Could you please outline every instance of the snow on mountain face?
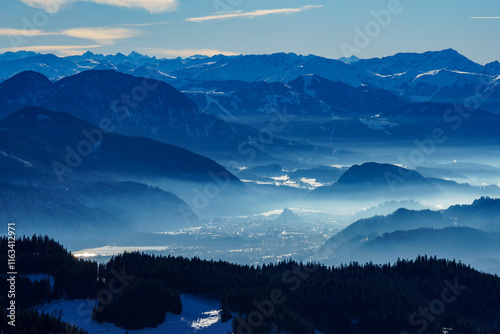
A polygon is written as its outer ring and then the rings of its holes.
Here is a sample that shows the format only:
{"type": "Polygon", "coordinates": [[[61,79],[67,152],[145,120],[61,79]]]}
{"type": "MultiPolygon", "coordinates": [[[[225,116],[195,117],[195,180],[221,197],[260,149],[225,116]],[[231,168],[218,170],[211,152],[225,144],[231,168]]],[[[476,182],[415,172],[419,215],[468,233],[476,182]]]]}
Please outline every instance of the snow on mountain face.
{"type": "Polygon", "coordinates": [[[289,86],[277,82],[273,83],[261,82],[248,83],[233,81],[231,85],[218,85],[216,81],[213,85],[200,85],[196,83],[192,85],[185,87],[184,93],[197,103],[200,108],[206,111],[229,121],[240,120],[244,118],[251,118],[270,119],[281,114],[285,114],[294,118],[299,117],[325,117],[330,118],[333,112],[331,107],[323,102],[301,93],[294,90],[289,86]]]}
{"type": "Polygon", "coordinates": [[[370,119],[366,119],[360,118],[359,120],[361,123],[366,125],[370,129],[384,132],[388,134],[390,134],[389,130],[388,129],[399,126],[399,124],[397,123],[375,118],[370,119]]]}
{"type": "Polygon", "coordinates": [[[310,97],[316,98],[316,93],[314,90],[310,89],[309,89],[312,85],[313,80],[315,80],[317,82],[319,81],[315,76],[311,75],[307,75],[303,77],[303,90],[306,94],[312,96],[310,97]]]}
{"type": "Polygon", "coordinates": [[[303,57],[292,54],[279,53],[270,55],[252,55],[236,57],[225,57],[221,59],[183,68],[173,72],[175,76],[198,80],[240,80],[252,82],[253,81],[269,81],[267,82],[281,81],[286,74],[291,71],[296,71],[303,62],[303,57]]]}
{"type": "MultiPolygon", "coordinates": [[[[304,56],[291,53],[280,53],[265,55],[224,56],[218,55],[212,57],[198,56],[182,59],[158,59],[133,52],[127,56],[122,54],[104,56],[87,52],[81,56],[74,56],[62,58],[51,55],[42,55],[25,52],[0,54],[0,78],[8,78],[24,70],[33,70],[44,74],[52,81],[90,69],[109,69],[138,76],[152,77],[172,85],[181,90],[193,91],[193,87],[183,89],[194,82],[215,81],[220,82],[234,80],[249,82],[263,81],[269,83],[276,82],[287,83],[304,76],[313,74],[334,81],[339,81],[354,87],[368,85],[386,90],[406,98],[421,101],[446,102],[463,103],[463,94],[470,94],[472,88],[481,86],[488,87],[500,74],[500,62],[493,62],[485,66],[475,63],[452,49],[420,53],[401,53],[384,58],[362,59],[354,58],[335,60],[312,55],[304,56]],[[455,95],[452,91],[458,87],[462,88],[455,95]],[[478,78],[474,84],[474,76],[478,78]]],[[[483,102],[482,107],[488,107],[490,111],[495,111],[500,103],[496,97],[483,102]]],[[[307,88],[303,91],[313,92],[307,88]]],[[[310,94],[311,98],[317,97],[310,94]]]]}
{"type": "Polygon", "coordinates": [[[306,75],[286,84],[299,93],[310,96],[317,100],[322,101],[334,111],[341,115],[375,115],[387,109],[397,108],[407,103],[407,101],[398,96],[387,91],[367,86],[353,87],[341,82],[335,82],[316,75],[306,75]]]}
{"type": "Polygon", "coordinates": [[[489,63],[484,66],[486,67],[492,71],[493,71],[494,74],[499,75],[500,75],[500,63],[499,61],[496,61],[489,63]]]}
{"type": "Polygon", "coordinates": [[[184,146],[200,147],[199,142],[220,144],[222,150],[232,143],[238,142],[237,136],[224,123],[212,116],[201,112],[195,103],[169,85],[162,82],[146,82],[140,78],[111,71],[87,71],[52,83],[41,75],[34,72],[23,73],[0,84],[0,94],[1,118],[28,105],[35,105],[54,110],[63,110],[81,119],[98,124],[104,119],[112,120],[117,132],[124,134],[147,137],[184,146]],[[137,87],[148,97],[140,100],[143,95],[138,95],[137,87]],[[146,87],[156,87],[147,91],[146,87]],[[129,100],[124,100],[124,96],[128,96],[129,100]]]}
{"type": "Polygon", "coordinates": [[[355,63],[355,66],[362,68],[367,71],[385,75],[400,73],[413,69],[423,73],[435,70],[443,69],[454,70],[477,73],[484,73],[486,68],[470,60],[452,49],[448,49],[441,51],[431,51],[420,54],[416,53],[399,53],[395,55],[382,58],[377,58],[362,60],[355,63]]]}
{"type": "Polygon", "coordinates": [[[25,166],[23,167],[32,168],[34,164],[26,160],[19,158],[1,150],[0,151],[0,156],[14,160],[16,162],[20,163],[25,166]]]}
{"type": "Polygon", "coordinates": [[[334,82],[316,75],[307,74],[285,84],[278,82],[257,82],[231,81],[225,82],[217,81],[193,82],[192,84],[183,86],[182,92],[196,102],[201,109],[227,120],[244,122],[258,119],[261,121],[285,112],[295,121],[302,120],[326,121],[339,118],[360,115],[372,116],[387,109],[397,108],[409,102],[389,92],[371,87],[353,87],[341,82],[334,82]]]}
{"type": "Polygon", "coordinates": [[[464,101],[468,97],[473,96],[479,91],[483,90],[492,81],[492,77],[488,75],[442,69],[440,70],[435,70],[424,73],[417,76],[404,87],[405,95],[416,101],[424,102],[431,101],[438,101],[443,102],[459,100],[461,97],[464,101]]]}

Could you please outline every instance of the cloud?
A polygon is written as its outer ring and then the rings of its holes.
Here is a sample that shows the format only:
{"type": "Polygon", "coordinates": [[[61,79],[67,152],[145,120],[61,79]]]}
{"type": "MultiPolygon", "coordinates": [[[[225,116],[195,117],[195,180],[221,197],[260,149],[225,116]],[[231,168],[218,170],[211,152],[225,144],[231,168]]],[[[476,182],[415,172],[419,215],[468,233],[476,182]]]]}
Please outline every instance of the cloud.
{"type": "Polygon", "coordinates": [[[123,28],[99,27],[85,27],[83,28],[76,28],[59,31],[52,31],[21,29],[0,28],[0,36],[22,36],[26,37],[49,36],[66,36],[75,38],[92,40],[104,44],[112,44],[114,40],[120,39],[124,39],[138,36],[142,33],[136,30],[123,28]]]}
{"type": "Polygon", "coordinates": [[[257,10],[249,12],[237,11],[224,13],[213,15],[201,17],[188,18],[184,21],[195,22],[202,22],[206,21],[226,19],[235,18],[253,18],[261,16],[271,15],[276,14],[289,14],[296,13],[311,9],[324,7],[321,5],[309,5],[298,8],[287,8],[277,9],[261,10],[257,10]]]}
{"type": "Polygon", "coordinates": [[[103,28],[76,28],[64,30],[61,33],[61,35],[83,39],[88,39],[93,40],[99,43],[106,44],[112,44],[113,41],[119,39],[124,39],[138,36],[142,33],[136,30],[121,28],[111,28],[105,27],[103,28]]]}
{"type": "Polygon", "coordinates": [[[129,8],[131,9],[136,8],[143,9],[151,13],[159,13],[169,11],[173,11],[177,8],[179,4],[178,0],[20,0],[24,3],[29,6],[42,9],[49,13],[56,13],[64,6],[70,3],[79,2],[91,2],[99,4],[106,5],[129,8]]]}
{"type": "Polygon", "coordinates": [[[134,23],[126,24],[117,24],[114,26],[127,27],[140,27],[149,26],[162,25],[174,23],[173,21],[161,21],[161,22],[143,23],[138,23],[132,24],[134,23]]]}
{"type": "Polygon", "coordinates": [[[24,36],[29,37],[44,36],[48,36],[53,35],[53,33],[42,31],[44,30],[38,30],[18,29],[4,28],[0,28],[0,36],[24,36]]]}
{"type": "Polygon", "coordinates": [[[221,54],[223,55],[230,56],[239,55],[238,53],[227,51],[223,51],[215,49],[187,49],[175,50],[169,49],[147,48],[143,48],[139,51],[149,54],[153,54],[170,57],[180,57],[184,58],[196,55],[212,56],[221,54]]]}
{"type": "Polygon", "coordinates": [[[98,48],[103,45],[43,45],[41,46],[32,46],[16,47],[12,47],[4,48],[0,49],[0,53],[9,52],[25,51],[42,52],[51,52],[57,55],[70,55],[81,54],[91,49],[98,48]]]}

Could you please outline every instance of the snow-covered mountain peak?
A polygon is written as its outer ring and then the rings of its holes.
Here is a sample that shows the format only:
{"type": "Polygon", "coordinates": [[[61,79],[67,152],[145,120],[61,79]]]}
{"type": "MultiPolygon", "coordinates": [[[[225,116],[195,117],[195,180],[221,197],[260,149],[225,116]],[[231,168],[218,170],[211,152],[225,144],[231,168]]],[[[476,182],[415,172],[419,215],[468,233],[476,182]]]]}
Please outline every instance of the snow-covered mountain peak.
{"type": "Polygon", "coordinates": [[[453,49],[448,49],[440,51],[430,51],[422,53],[399,53],[392,56],[362,60],[355,63],[354,64],[368,71],[384,75],[399,73],[412,69],[425,73],[434,70],[444,69],[464,71],[465,72],[482,73],[485,71],[484,67],[470,60],[453,49]]]}

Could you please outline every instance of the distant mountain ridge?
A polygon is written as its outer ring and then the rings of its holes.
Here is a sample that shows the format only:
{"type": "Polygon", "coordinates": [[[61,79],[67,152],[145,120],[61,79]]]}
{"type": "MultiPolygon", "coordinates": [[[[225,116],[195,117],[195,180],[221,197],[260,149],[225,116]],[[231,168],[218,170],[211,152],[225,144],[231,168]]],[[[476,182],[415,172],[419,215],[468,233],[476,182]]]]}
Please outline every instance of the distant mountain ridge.
{"type": "Polygon", "coordinates": [[[370,162],[359,165],[355,165],[351,167],[339,178],[337,182],[329,186],[320,187],[314,190],[311,194],[312,198],[323,199],[327,199],[356,198],[363,199],[374,197],[380,199],[386,198],[393,199],[404,198],[408,196],[423,196],[427,194],[435,194],[440,192],[439,188],[427,179],[417,172],[393,165],[370,162]]]}
{"type": "Polygon", "coordinates": [[[87,52],[80,56],[59,57],[28,52],[6,53],[0,56],[0,78],[7,79],[22,71],[33,70],[42,73],[52,80],[56,80],[90,69],[110,69],[130,74],[142,67],[150,68],[173,77],[201,81],[223,81],[232,80],[278,82],[287,83],[305,75],[314,74],[332,81],[339,81],[355,87],[368,85],[388,90],[411,100],[454,103],[463,103],[464,96],[474,96],[479,92],[486,96],[486,89],[490,93],[481,103],[482,107],[494,112],[499,105],[498,80],[500,73],[500,67],[496,61],[483,66],[472,61],[452,49],[420,53],[400,53],[382,58],[356,59],[352,61],[329,59],[312,55],[304,56],[291,53],[278,53],[266,55],[216,56],[211,57],[199,56],[182,59],[159,59],[142,55],[136,52],[127,55],[120,54],[103,56],[87,52]],[[460,89],[460,94],[456,94],[456,89],[460,89]]]}
{"type": "Polygon", "coordinates": [[[19,165],[23,164],[28,168],[34,168],[49,172],[54,172],[54,162],[60,162],[62,173],[67,170],[67,174],[82,174],[92,178],[120,179],[129,176],[160,177],[192,181],[205,182],[211,179],[210,173],[216,174],[224,172],[230,182],[241,185],[239,179],[212,160],[179,147],[140,137],[130,137],[108,132],[103,128],[62,112],[56,112],[38,107],[26,107],[0,120],[1,137],[0,148],[4,154],[0,158],[16,157],[19,165]]]}
{"type": "Polygon", "coordinates": [[[0,117],[4,117],[24,107],[33,105],[54,110],[64,110],[81,119],[98,124],[104,119],[108,119],[115,124],[119,132],[130,135],[154,136],[158,131],[165,141],[173,143],[185,142],[187,144],[207,138],[210,124],[219,121],[215,118],[202,114],[194,103],[169,85],[155,81],[147,82],[142,79],[112,71],[86,71],[53,83],[40,74],[31,71],[21,73],[0,84],[0,100],[1,110],[0,117]]]}
{"type": "Polygon", "coordinates": [[[500,196],[500,189],[496,185],[479,187],[436,178],[426,178],[416,171],[395,165],[382,163],[369,162],[358,165],[354,165],[345,171],[336,182],[330,185],[318,187],[310,193],[309,198],[315,201],[337,203],[362,202],[370,205],[374,205],[384,201],[399,200],[431,200],[444,195],[454,196],[458,194],[465,194],[475,196],[500,196]]]}
{"type": "Polygon", "coordinates": [[[478,268],[484,268],[491,272],[500,273],[498,250],[500,238],[500,198],[481,197],[468,205],[455,205],[441,211],[399,209],[388,215],[361,219],[351,224],[328,240],[324,246],[330,254],[335,254],[336,261],[385,262],[414,257],[420,255],[435,255],[439,257],[460,259],[469,263],[477,263],[478,268]]]}
{"type": "Polygon", "coordinates": [[[474,63],[452,49],[422,53],[403,53],[379,59],[361,59],[351,63],[319,57],[280,53],[268,55],[193,57],[182,59],[158,59],[137,54],[104,56],[91,53],[64,58],[23,52],[6,54],[0,58],[0,77],[4,78],[25,68],[49,75],[47,79],[30,72],[20,73],[0,84],[0,117],[30,104],[69,112],[82,119],[98,124],[103,117],[113,119],[125,117],[117,126],[120,133],[143,136],[182,146],[220,160],[241,160],[245,144],[263,160],[269,160],[283,152],[315,152],[320,147],[331,148],[332,144],[356,141],[411,142],[416,138],[424,138],[438,126],[446,130],[447,144],[458,145],[480,144],[500,136],[494,125],[499,121],[496,113],[500,113],[500,70],[492,63],[485,66],[474,63]],[[284,124],[269,145],[259,142],[250,145],[248,138],[256,138],[276,119],[284,124]],[[466,114],[457,114],[456,108],[465,108],[472,115],[456,129],[457,117],[464,119],[466,114]],[[153,78],[145,82],[159,87],[147,93],[147,99],[143,100],[145,78],[153,78]],[[416,110],[415,118],[401,117],[408,110],[416,110]],[[430,107],[433,111],[433,120],[422,112],[430,107]],[[142,102],[137,104],[131,93],[142,102]],[[472,113],[466,106],[473,104],[472,113]]]}
{"type": "Polygon", "coordinates": [[[22,233],[33,234],[42,227],[48,232],[76,242],[83,240],[79,233],[87,233],[94,241],[109,238],[109,233],[114,233],[111,238],[127,237],[139,231],[160,231],[189,226],[198,222],[199,218],[188,204],[172,193],[137,182],[158,179],[189,184],[219,184],[219,194],[243,190],[244,186],[238,178],[214,161],[179,147],[140,137],[132,137],[106,132],[103,128],[65,113],[52,111],[38,107],[26,107],[0,120],[0,218],[4,221],[12,220],[20,223],[22,233]]]}
{"type": "MultiPolygon", "coordinates": [[[[251,138],[260,138],[259,130],[245,125],[229,124],[215,116],[201,110],[193,101],[173,87],[161,81],[131,75],[111,70],[88,70],[62,79],[52,83],[40,73],[29,71],[21,73],[0,84],[0,118],[27,106],[36,106],[54,110],[61,110],[83,120],[96,124],[103,122],[111,123],[115,132],[127,135],[145,137],[171,144],[178,145],[199,153],[225,160],[248,158],[248,154],[252,153],[252,159],[271,159],[273,154],[285,151],[306,153],[316,151],[315,147],[306,143],[301,144],[288,140],[275,139],[271,141],[252,142],[251,138]]],[[[287,120],[278,114],[273,124],[282,127],[287,120]]]]}
{"type": "Polygon", "coordinates": [[[354,238],[361,240],[365,238],[371,239],[385,233],[389,233],[400,230],[412,230],[420,228],[442,228],[454,226],[464,226],[479,229],[485,232],[496,232],[500,233],[500,224],[498,220],[500,216],[500,199],[486,197],[475,200],[471,205],[457,205],[441,211],[397,209],[394,213],[384,216],[376,216],[369,218],[359,220],[353,223],[333,237],[327,242],[338,246],[349,241],[354,238]]]}
{"type": "Polygon", "coordinates": [[[25,70],[33,70],[42,73],[52,80],[56,80],[90,69],[110,69],[131,74],[140,68],[148,68],[176,79],[202,81],[217,81],[240,80],[250,82],[259,81],[288,83],[305,75],[317,75],[331,81],[339,81],[354,87],[371,86],[387,90],[409,100],[413,99],[424,102],[464,103],[464,98],[482,94],[486,97],[480,100],[481,107],[490,111],[497,112],[500,105],[499,81],[500,69],[497,61],[483,66],[472,61],[452,49],[420,53],[399,53],[388,57],[368,59],[356,59],[352,61],[329,59],[312,55],[304,56],[291,53],[278,53],[266,55],[217,56],[209,57],[200,56],[181,59],[158,59],[133,52],[127,56],[120,54],[104,56],[87,52],[80,56],[60,57],[23,52],[0,54],[0,78],[7,79],[25,70]]]}
{"type": "Polygon", "coordinates": [[[381,261],[395,261],[399,258],[406,259],[425,254],[442,258],[451,258],[472,264],[479,270],[486,270],[491,273],[500,274],[500,259],[498,255],[500,251],[500,233],[488,233],[471,227],[448,227],[443,229],[429,228],[424,228],[412,230],[401,230],[385,234],[362,244],[351,252],[350,259],[354,261],[366,262],[371,261],[377,263],[381,261]]]}

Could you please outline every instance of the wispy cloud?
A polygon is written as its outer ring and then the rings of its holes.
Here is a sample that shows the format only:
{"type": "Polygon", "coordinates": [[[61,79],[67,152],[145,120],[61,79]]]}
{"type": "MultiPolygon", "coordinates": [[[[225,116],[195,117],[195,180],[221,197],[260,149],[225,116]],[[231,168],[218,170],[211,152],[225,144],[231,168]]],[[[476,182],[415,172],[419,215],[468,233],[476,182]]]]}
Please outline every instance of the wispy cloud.
{"type": "Polygon", "coordinates": [[[120,39],[124,39],[138,36],[142,33],[136,30],[121,28],[111,28],[106,27],[102,28],[77,28],[64,30],[60,33],[63,35],[77,38],[82,39],[87,39],[95,41],[99,43],[106,44],[112,44],[114,40],[120,39]]]}
{"type": "Polygon", "coordinates": [[[469,17],[469,19],[500,19],[500,17],[469,17]]]}
{"type": "Polygon", "coordinates": [[[103,45],[43,45],[41,46],[32,46],[16,47],[12,47],[4,48],[0,49],[0,53],[9,52],[25,51],[42,52],[51,52],[57,55],[70,55],[81,54],[91,49],[98,48],[103,45]]]}
{"type": "Polygon", "coordinates": [[[170,57],[180,57],[184,58],[196,55],[212,56],[221,54],[227,56],[240,55],[234,52],[228,51],[223,51],[215,49],[188,49],[174,50],[170,49],[148,48],[141,48],[140,51],[148,54],[152,54],[170,57]]]}
{"type": "Polygon", "coordinates": [[[132,24],[134,23],[126,24],[117,24],[113,26],[128,27],[140,27],[149,26],[164,25],[173,23],[175,22],[169,21],[163,21],[159,22],[143,23],[138,23],[132,24]]]}
{"type": "Polygon", "coordinates": [[[20,36],[31,37],[42,36],[46,36],[55,35],[52,33],[41,30],[16,29],[8,28],[0,28],[0,36],[20,36]]]}
{"type": "Polygon", "coordinates": [[[226,19],[237,18],[252,18],[269,15],[278,14],[289,14],[296,13],[311,9],[319,8],[324,7],[321,5],[308,5],[298,8],[283,8],[279,9],[257,10],[248,12],[238,11],[223,13],[209,16],[188,18],[184,21],[195,22],[202,22],[206,21],[226,19]]]}
{"type": "Polygon", "coordinates": [[[124,28],[100,27],[86,27],[82,28],[76,28],[57,31],[31,30],[4,28],[0,28],[0,36],[22,36],[26,37],[49,36],[66,36],[90,40],[104,44],[112,44],[114,40],[120,39],[124,39],[138,36],[142,33],[136,30],[124,28]]]}
{"type": "Polygon", "coordinates": [[[169,11],[174,11],[179,5],[179,0],[20,0],[24,3],[29,6],[42,9],[49,13],[56,13],[63,7],[68,4],[81,1],[113,6],[122,7],[133,9],[136,8],[143,9],[151,13],[159,13],[169,11]]]}

